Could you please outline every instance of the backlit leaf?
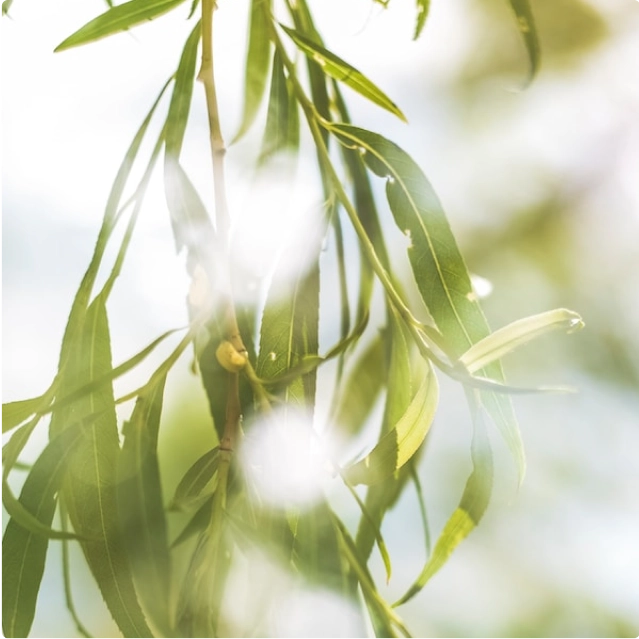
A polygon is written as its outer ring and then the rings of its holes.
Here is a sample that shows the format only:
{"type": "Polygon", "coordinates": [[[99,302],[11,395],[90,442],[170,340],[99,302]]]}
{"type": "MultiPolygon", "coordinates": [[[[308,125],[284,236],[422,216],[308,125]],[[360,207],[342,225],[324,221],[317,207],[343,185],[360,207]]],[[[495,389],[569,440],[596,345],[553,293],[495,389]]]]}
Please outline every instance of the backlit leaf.
{"type": "Polygon", "coordinates": [[[117,500],[119,520],[123,542],[127,550],[136,589],[143,607],[156,626],[168,636],[172,630],[169,618],[170,562],[167,529],[157,454],[157,444],[165,381],[164,376],[146,393],[139,396],[129,422],[124,425],[124,442],[117,463],[117,500]]]}
{"type": "Polygon", "coordinates": [[[111,8],[79,29],[56,47],[55,51],[60,51],[91,42],[128,29],[145,21],[151,20],[173,9],[186,0],[130,0],[130,1],[111,8]]]}
{"type": "Polygon", "coordinates": [[[430,0],[417,0],[417,16],[413,39],[418,39],[425,25],[428,15],[430,7],[430,0]]]}
{"type": "Polygon", "coordinates": [[[30,417],[47,406],[50,400],[47,394],[38,397],[6,403],[2,405],[2,432],[5,433],[11,430],[25,421],[30,417]]]}
{"type": "Polygon", "coordinates": [[[296,30],[280,25],[301,51],[318,64],[324,73],[332,78],[342,82],[369,100],[405,121],[405,117],[399,108],[374,84],[359,71],[346,62],[323,47],[296,30]]]}
{"type": "Polygon", "coordinates": [[[525,45],[528,55],[530,65],[529,82],[533,80],[538,71],[540,62],[541,52],[536,28],[529,0],[508,0],[511,7],[515,14],[519,31],[525,45]]]}
{"type": "MultiPolygon", "coordinates": [[[[387,179],[386,190],[390,207],[397,225],[410,241],[408,253],[414,276],[423,300],[444,338],[450,357],[457,358],[475,343],[490,334],[490,329],[481,308],[475,298],[467,269],[440,203],[428,180],[413,159],[396,145],[380,135],[348,125],[331,124],[330,129],[344,142],[361,150],[365,162],[374,173],[387,179]]],[[[484,391],[481,396],[485,407],[506,441],[517,464],[521,481],[525,471],[525,458],[519,429],[511,402],[508,397],[484,391]]],[[[494,362],[484,369],[484,376],[503,383],[504,377],[500,362],[494,362]]]]}
{"type": "Polygon", "coordinates": [[[249,129],[255,119],[265,92],[268,75],[270,56],[269,23],[272,0],[252,0],[249,33],[249,40],[245,70],[245,96],[242,120],[238,131],[232,142],[239,140],[249,129]]]}
{"type": "Polygon", "coordinates": [[[186,509],[194,503],[199,498],[206,487],[212,480],[217,470],[219,459],[219,448],[215,447],[204,454],[191,466],[179,483],[176,489],[175,494],[171,503],[171,509],[181,510],[186,509]]]}

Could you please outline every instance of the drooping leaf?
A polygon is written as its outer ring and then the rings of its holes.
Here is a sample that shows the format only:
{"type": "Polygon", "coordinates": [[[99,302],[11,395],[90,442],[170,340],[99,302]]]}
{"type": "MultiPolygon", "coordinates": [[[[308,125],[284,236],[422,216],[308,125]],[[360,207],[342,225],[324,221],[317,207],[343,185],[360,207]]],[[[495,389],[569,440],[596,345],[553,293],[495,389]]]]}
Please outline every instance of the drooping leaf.
{"type": "Polygon", "coordinates": [[[175,76],[175,81],[166,122],[166,157],[172,161],[178,161],[180,156],[191,105],[195,76],[198,47],[201,35],[201,24],[199,20],[188,37],[184,46],[175,76]]]}
{"type": "Polygon", "coordinates": [[[540,66],[541,51],[536,27],[529,0],[508,0],[517,20],[518,29],[520,33],[527,51],[530,65],[530,69],[528,83],[532,81],[536,75],[540,66]]]}
{"type": "Polygon", "coordinates": [[[273,66],[266,125],[262,142],[262,146],[258,162],[263,165],[269,158],[281,152],[296,153],[299,143],[299,123],[296,100],[292,99],[279,53],[276,50],[273,60],[273,66]]]}
{"type": "Polygon", "coordinates": [[[518,347],[548,332],[555,330],[564,330],[572,332],[583,327],[583,321],[577,313],[564,309],[555,309],[555,310],[542,313],[515,321],[489,335],[473,345],[458,359],[471,374],[482,369],[518,347]]]}
{"type": "Polygon", "coordinates": [[[175,494],[171,502],[171,509],[179,510],[183,510],[188,508],[200,498],[205,488],[212,481],[217,470],[219,459],[219,448],[215,447],[204,454],[191,466],[180,481],[176,489],[175,494]]]}
{"type": "Polygon", "coordinates": [[[345,84],[367,99],[395,115],[406,122],[405,117],[399,108],[373,83],[359,71],[343,60],[301,33],[293,29],[280,25],[300,50],[319,65],[325,74],[345,84]]]}
{"type": "Polygon", "coordinates": [[[249,38],[245,70],[245,96],[242,120],[238,131],[232,141],[237,142],[249,129],[255,119],[265,92],[269,69],[270,53],[269,24],[272,0],[252,0],[249,33],[249,38]]]}
{"type": "MultiPolygon", "coordinates": [[[[82,434],[84,423],[79,423],[71,427],[50,442],[34,464],[23,486],[18,504],[29,517],[25,519],[16,516],[14,509],[6,508],[12,516],[7,525],[3,539],[3,585],[2,590],[4,635],[8,637],[27,637],[33,620],[48,547],[49,538],[76,537],[71,533],[53,531],[50,527],[56,508],[56,496],[65,472],[69,457],[82,434]]],[[[3,502],[7,498],[3,489],[3,502]]]]}
{"type": "Polygon", "coordinates": [[[47,406],[51,399],[47,393],[38,397],[6,403],[2,405],[2,432],[5,433],[20,425],[30,417],[47,406]]]}
{"type": "Polygon", "coordinates": [[[173,9],[186,0],[130,0],[130,1],[111,8],[79,29],[57,46],[55,51],[61,51],[97,40],[128,29],[141,23],[155,18],[173,9]]]}
{"type": "MultiPolygon", "coordinates": [[[[444,338],[450,357],[457,358],[475,343],[490,334],[490,328],[474,295],[467,269],[438,198],[424,174],[411,157],[396,145],[378,134],[348,125],[331,124],[330,128],[342,142],[361,150],[366,163],[372,171],[381,177],[387,178],[386,189],[389,204],[397,226],[411,240],[408,253],[415,279],[423,300],[444,338]]],[[[508,397],[484,391],[481,396],[485,407],[506,441],[517,464],[521,482],[525,471],[525,459],[521,437],[511,401],[508,397]]],[[[483,370],[484,376],[500,382],[505,381],[500,362],[494,362],[483,370]]]]}
{"type": "MultiPolygon", "coordinates": [[[[144,637],[152,636],[137,600],[126,549],[118,521],[116,493],[116,463],[120,451],[112,385],[106,385],[68,407],[53,411],[50,430],[53,438],[76,421],[97,412],[102,414],[88,426],[68,460],[66,476],[61,493],[75,532],[85,538],[81,543],[85,557],[112,616],[125,636],[144,637]]],[[[98,296],[88,308],[82,331],[72,343],[60,383],[61,394],[70,393],[82,384],[104,377],[112,370],[109,329],[104,296],[98,296]]]]}
{"type": "Polygon", "coordinates": [[[473,470],[468,479],[459,505],[446,524],[435,545],[433,552],[416,581],[394,606],[405,603],[419,592],[433,575],[442,567],[455,549],[479,523],[488,506],[491,497],[493,478],[493,468],[492,453],[478,403],[470,402],[472,406],[477,404],[474,409],[474,427],[471,451],[473,464],[473,470]]]}
{"type": "Polygon", "coordinates": [[[424,440],[432,422],[438,401],[438,383],[433,371],[428,363],[429,369],[414,397],[405,412],[392,430],[384,435],[372,451],[363,459],[344,470],[344,476],[351,484],[374,484],[392,476],[394,472],[400,469],[416,452],[424,440]]]}
{"type": "Polygon", "coordinates": [[[138,398],[130,420],[124,427],[124,441],[117,463],[117,501],[119,522],[123,541],[127,551],[136,589],[143,607],[156,627],[168,636],[171,632],[169,613],[170,577],[171,569],[166,521],[157,453],[157,444],[165,381],[165,377],[138,398]]]}
{"type": "Polygon", "coordinates": [[[426,23],[427,18],[429,13],[430,5],[430,0],[417,0],[417,16],[413,39],[415,40],[419,38],[426,23]]]}

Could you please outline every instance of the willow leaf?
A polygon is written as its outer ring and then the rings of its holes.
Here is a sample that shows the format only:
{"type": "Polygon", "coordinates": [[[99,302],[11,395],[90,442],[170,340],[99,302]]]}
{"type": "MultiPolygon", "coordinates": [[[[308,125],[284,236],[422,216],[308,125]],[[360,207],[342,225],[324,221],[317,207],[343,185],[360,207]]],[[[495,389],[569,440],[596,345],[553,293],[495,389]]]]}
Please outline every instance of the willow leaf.
{"type": "Polygon", "coordinates": [[[84,44],[124,31],[145,21],[151,20],[173,9],[186,0],[131,0],[125,3],[111,8],[79,29],[57,46],[55,52],[60,51],[84,44]]]}
{"type": "Polygon", "coordinates": [[[166,122],[166,156],[173,160],[179,159],[189,115],[194,85],[197,54],[201,33],[201,25],[199,21],[186,40],[175,75],[175,81],[166,122]]]}
{"type": "Polygon", "coordinates": [[[171,503],[171,509],[179,510],[183,510],[187,508],[191,505],[201,496],[203,491],[212,480],[217,470],[219,459],[219,448],[215,447],[204,454],[191,466],[180,481],[177,487],[171,503]]]}
{"type": "Polygon", "coordinates": [[[282,62],[278,52],[276,50],[273,60],[273,65],[267,117],[259,160],[260,165],[264,163],[271,157],[280,152],[296,152],[299,144],[299,123],[296,100],[292,99],[282,62]]]}
{"type": "Polygon", "coordinates": [[[471,374],[482,369],[518,347],[546,333],[556,330],[564,330],[572,332],[583,327],[583,321],[577,313],[564,309],[555,309],[555,310],[542,313],[515,321],[489,335],[476,343],[458,359],[471,374]]]}
{"type": "MultiPolygon", "coordinates": [[[[410,238],[409,257],[415,279],[423,300],[444,338],[451,357],[458,358],[474,344],[490,334],[490,329],[483,313],[473,294],[469,274],[440,203],[425,175],[411,157],[396,145],[378,134],[344,124],[331,124],[330,128],[342,142],[362,150],[365,162],[375,174],[387,178],[386,189],[388,201],[397,226],[410,238]]],[[[510,449],[518,467],[520,482],[525,472],[525,458],[519,429],[510,398],[490,392],[482,392],[482,401],[510,449]]],[[[500,362],[494,362],[483,370],[484,376],[503,383],[504,377],[500,362]]]]}
{"type": "Polygon", "coordinates": [[[397,106],[372,82],[359,71],[343,60],[301,33],[293,29],[280,25],[300,50],[319,65],[325,74],[345,84],[367,99],[395,115],[406,122],[405,116],[397,106]]]}
{"type": "MultiPolygon", "coordinates": [[[[19,505],[27,516],[23,518],[5,501],[9,513],[12,517],[7,525],[3,539],[3,630],[6,637],[27,637],[33,621],[37,598],[45,564],[49,538],[77,538],[71,533],[54,531],[50,527],[56,508],[56,495],[61,485],[70,455],[82,434],[83,422],[70,428],[51,441],[35,462],[21,490],[19,505]]],[[[3,489],[3,502],[6,496],[3,489]]]]}
{"type": "Polygon", "coordinates": [[[124,427],[124,443],[117,462],[117,505],[122,538],[127,551],[136,589],[143,607],[156,626],[168,636],[172,630],[169,618],[170,562],[168,538],[157,452],[157,446],[164,388],[166,377],[162,377],[149,391],[138,398],[130,420],[124,427]]]}
{"type": "Polygon", "coordinates": [[[401,599],[396,602],[394,607],[407,602],[421,590],[432,576],[442,567],[456,548],[470,533],[479,523],[488,506],[491,497],[493,478],[493,465],[491,449],[478,406],[475,410],[473,440],[471,450],[473,465],[473,470],[468,479],[459,505],[446,524],[436,543],[432,554],[418,578],[401,599]]]}
{"type": "Polygon", "coordinates": [[[511,7],[516,17],[518,28],[527,51],[530,65],[530,69],[528,83],[533,80],[537,73],[540,65],[541,53],[537,31],[529,0],[508,0],[511,7]]]}
{"type": "MultiPolygon", "coordinates": [[[[119,527],[116,496],[116,463],[120,451],[112,385],[107,385],[72,405],[52,413],[51,430],[53,436],[67,429],[72,422],[97,412],[103,413],[87,429],[69,459],[62,495],[75,532],[85,538],[81,543],[85,557],[112,616],[125,636],[136,637],[152,636],[137,601],[124,540],[119,527]]],[[[61,390],[77,388],[80,384],[105,377],[112,369],[110,339],[104,296],[98,296],[89,306],[81,333],[74,342],[61,384],[61,390]]]]}
{"type": "Polygon", "coordinates": [[[211,494],[195,513],[180,533],[172,543],[170,548],[173,549],[183,543],[196,534],[205,529],[210,522],[214,496],[211,494]]]}
{"type": "Polygon", "coordinates": [[[426,23],[427,18],[429,13],[430,5],[430,0],[417,0],[417,16],[414,34],[413,38],[414,40],[418,39],[421,34],[426,23]]]}
{"type": "Polygon", "coordinates": [[[433,419],[438,400],[438,383],[432,369],[428,363],[428,371],[414,397],[405,412],[392,430],[384,435],[375,447],[366,457],[355,464],[345,469],[344,476],[351,484],[374,484],[392,476],[394,472],[400,469],[417,451],[427,434],[433,419]]]}
{"type": "Polygon", "coordinates": [[[272,0],[252,0],[249,33],[249,39],[245,70],[245,79],[244,88],[245,94],[242,120],[238,131],[234,137],[233,142],[237,141],[248,131],[255,119],[265,92],[268,75],[270,56],[269,24],[272,0]]]}
{"type": "Polygon", "coordinates": [[[39,412],[48,405],[50,398],[47,393],[38,397],[6,403],[2,405],[2,432],[5,433],[20,425],[37,412],[39,412]]]}

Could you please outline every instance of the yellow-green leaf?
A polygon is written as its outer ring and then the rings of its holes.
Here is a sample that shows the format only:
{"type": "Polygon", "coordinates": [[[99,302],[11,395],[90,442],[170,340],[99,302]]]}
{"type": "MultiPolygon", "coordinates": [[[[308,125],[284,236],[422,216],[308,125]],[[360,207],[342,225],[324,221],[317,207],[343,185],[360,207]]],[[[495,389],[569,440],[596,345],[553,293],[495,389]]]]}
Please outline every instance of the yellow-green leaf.
{"type": "Polygon", "coordinates": [[[125,3],[111,8],[79,29],[57,46],[55,51],[60,51],[91,42],[128,29],[145,21],[151,20],[171,10],[184,2],[186,0],[131,0],[125,3]]]}
{"type": "Polygon", "coordinates": [[[537,31],[529,0],[509,0],[509,3],[516,17],[518,29],[520,33],[527,51],[530,65],[530,69],[528,82],[532,81],[537,73],[540,65],[541,53],[537,31]]]}
{"type": "Polygon", "coordinates": [[[50,399],[47,394],[38,397],[6,403],[2,405],[2,432],[5,433],[11,430],[25,421],[30,417],[47,406],[50,399]]]}
{"type": "Polygon", "coordinates": [[[345,84],[369,100],[405,121],[405,116],[395,103],[371,81],[355,68],[331,52],[296,30],[280,25],[302,52],[319,65],[325,74],[345,84]]]}

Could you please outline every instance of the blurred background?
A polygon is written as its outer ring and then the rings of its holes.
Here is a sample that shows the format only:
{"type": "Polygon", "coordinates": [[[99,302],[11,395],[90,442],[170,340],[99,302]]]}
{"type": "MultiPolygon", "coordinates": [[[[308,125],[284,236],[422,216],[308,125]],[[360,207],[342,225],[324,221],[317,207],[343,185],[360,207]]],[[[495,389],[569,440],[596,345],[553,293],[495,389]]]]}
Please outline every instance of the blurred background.
{"type": "MultiPolygon", "coordinates": [[[[634,0],[532,0],[542,46],[541,73],[527,89],[527,57],[505,0],[435,0],[422,38],[413,42],[414,5],[393,0],[386,9],[368,0],[310,2],[328,47],[370,77],[401,107],[410,122],[407,126],[345,89],[355,123],[393,139],[418,161],[441,198],[471,271],[492,283],[492,294],[484,300],[485,311],[494,329],[523,316],[561,306],[583,315],[587,329],[573,335],[548,337],[505,361],[510,382],[525,385],[572,384],[577,394],[528,396],[515,399],[528,458],[527,477],[518,491],[515,469],[499,437],[493,437],[497,472],[494,499],[482,523],[427,586],[401,612],[415,636],[636,637],[639,630],[639,248],[639,4],[634,0]]],[[[91,253],[111,182],[124,152],[163,82],[174,71],[187,30],[187,5],[176,14],[90,46],[53,55],[55,45],[105,8],[99,0],[16,0],[2,23],[3,87],[3,402],[39,395],[52,380],[68,310],[91,253]]],[[[175,256],[161,182],[155,181],[132,250],[109,306],[115,362],[124,361],[164,330],[185,324],[188,283],[183,258],[175,256]]],[[[437,534],[458,502],[469,470],[470,422],[457,386],[442,378],[442,400],[420,469],[433,536],[437,534]]],[[[167,500],[186,469],[211,442],[206,401],[186,358],[170,380],[160,447],[167,500]]],[[[216,49],[223,127],[229,140],[240,123],[247,4],[219,1],[216,49]]],[[[381,591],[391,599],[400,595],[420,571],[425,558],[416,500],[409,490],[386,520],[383,531],[395,565],[392,581],[381,591]]],[[[32,637],[75,637],[75,628],[64,611],[59,548],[52,542],[32,637]]],[[[73,591],[82,617],[98,637],[117,633],[77,553],[73,591]]],[[[261,132],[261,125],[227,154],[231,206],[241,210],[261,132]]],[[[202,99],[192,112],[185,164],[207,201],[206,133],[202,99]]],[[[325,288],[323,294],[324,347],[335,339],[338,307],[325,288]]],[[[402,236],[389,223],[387,232],[395,266],[409,275],[402,236]]],[[[278,630],[282,637],[314,632],[310,622],[290,613],[291,625],[278,630]]],[[[372,566],[381,585],[385,581],[381,564],[375,557],[372,566]]],[[[120,391],[134,386],[134,376],[120,382],[120,391]]],[[[171,519],[174,535],[185,520],[171,519]]],[[[24,460],[38,450],[35,440],[24,460]]]]}

